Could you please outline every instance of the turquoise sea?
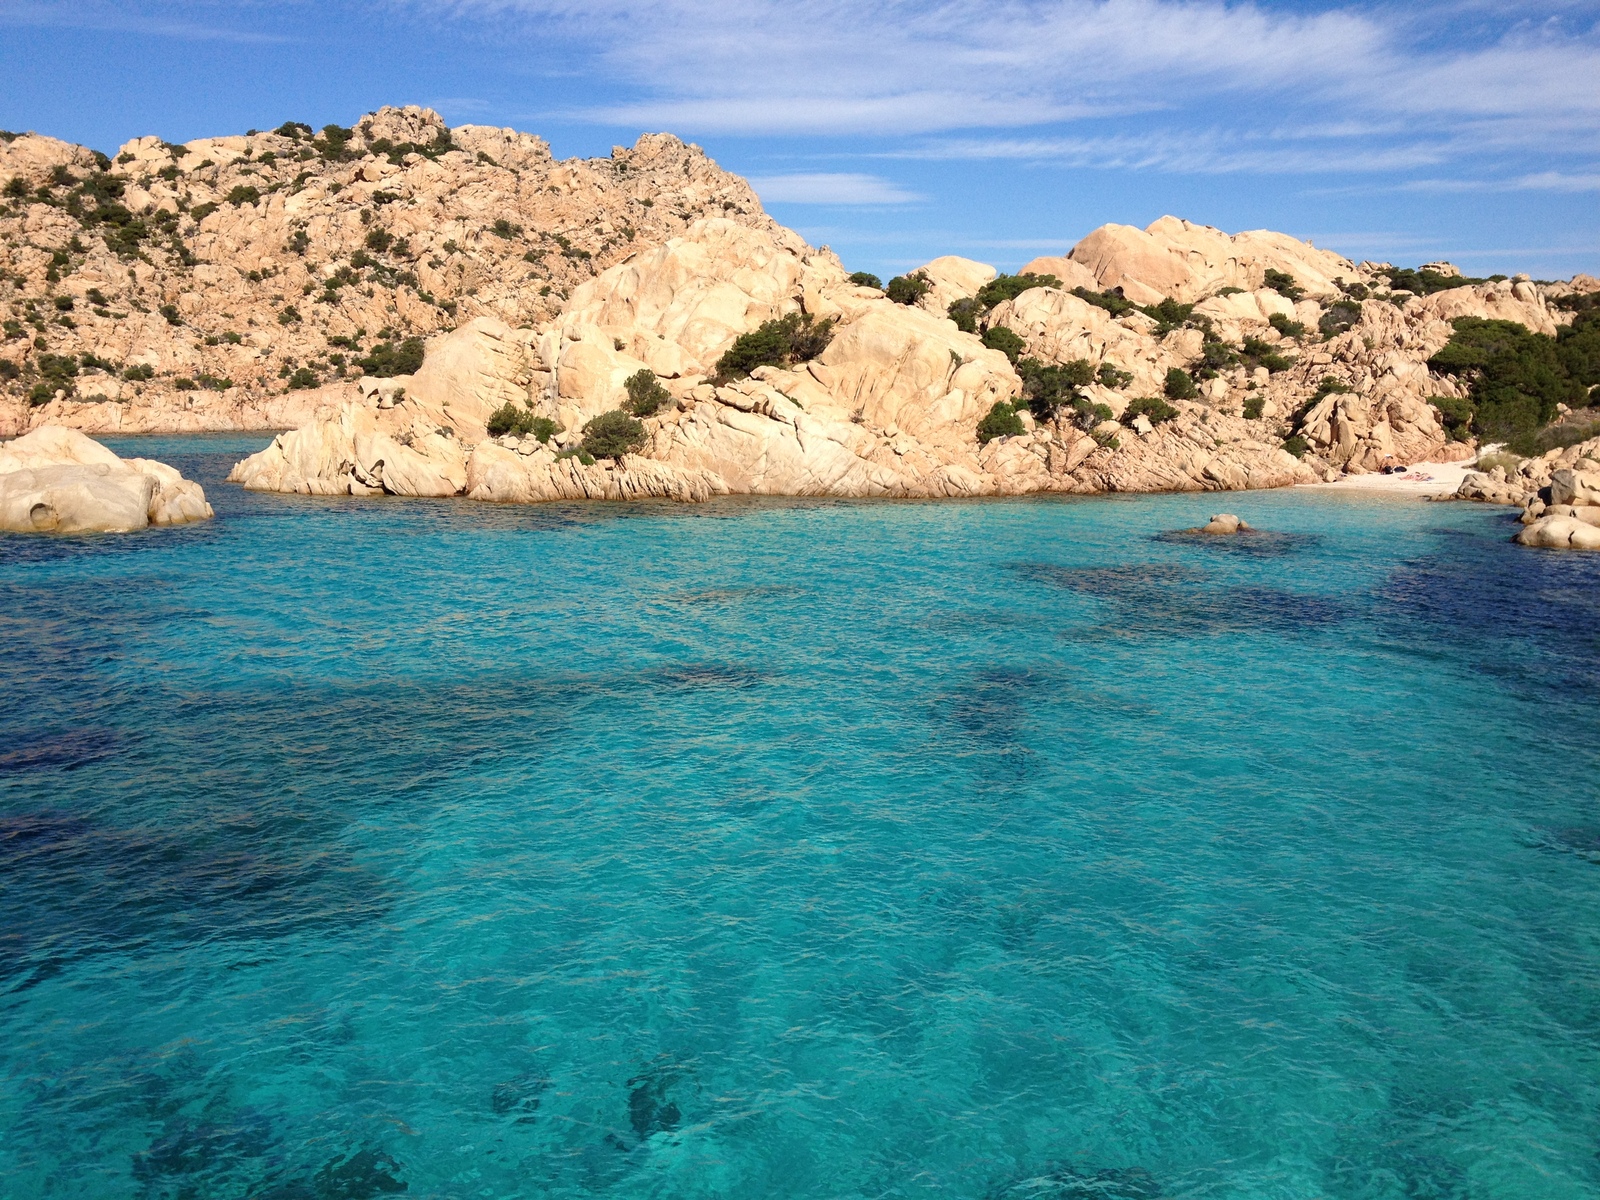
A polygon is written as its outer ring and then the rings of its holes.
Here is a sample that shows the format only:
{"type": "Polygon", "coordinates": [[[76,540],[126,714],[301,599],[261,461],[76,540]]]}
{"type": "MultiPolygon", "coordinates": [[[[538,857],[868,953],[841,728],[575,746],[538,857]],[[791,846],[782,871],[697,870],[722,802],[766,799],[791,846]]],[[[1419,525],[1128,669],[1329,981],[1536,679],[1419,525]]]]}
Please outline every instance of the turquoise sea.
{"type": "Polygon", "coordinates": [[[697,507],[338,500],[249,495],[221,480],[264,436],[112,441],[174,464],[206,485],[215,522],[124,537],[0,540],[0,1195],[281,1200],[423,1197],[1513,1200],[1600,1195],[1600,557],[1518,549],[1508,510],[1312,492],[941,503],[728,500],[697,507]],[[1271,532],[1246,541],[1169,536],[1223,509],[1271,532]]]}

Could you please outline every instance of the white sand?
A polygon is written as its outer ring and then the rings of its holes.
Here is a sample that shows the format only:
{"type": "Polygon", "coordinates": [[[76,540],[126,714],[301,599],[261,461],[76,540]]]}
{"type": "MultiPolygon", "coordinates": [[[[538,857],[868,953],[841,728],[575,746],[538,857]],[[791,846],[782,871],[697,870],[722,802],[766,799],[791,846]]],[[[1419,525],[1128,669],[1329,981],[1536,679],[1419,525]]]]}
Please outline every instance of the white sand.
{"type": "Polygon", "coordinates": [[[1403,474],[1386,474],[1376,473],[1346,477],[1335,482],[1300,485],[1334,490],[1355,490],[1416,495],[1422,497],[1454,493],[1467,472],[1474,469],[1471,461],[1447,463],[1416,463],[1403,474]]]}

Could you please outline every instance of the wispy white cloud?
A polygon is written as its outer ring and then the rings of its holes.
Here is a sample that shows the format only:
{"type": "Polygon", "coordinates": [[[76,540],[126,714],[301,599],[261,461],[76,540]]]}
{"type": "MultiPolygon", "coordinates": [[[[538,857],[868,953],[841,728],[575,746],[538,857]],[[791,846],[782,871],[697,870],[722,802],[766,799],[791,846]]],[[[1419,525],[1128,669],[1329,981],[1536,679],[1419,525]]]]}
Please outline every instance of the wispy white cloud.
{"type": "Polygon", "coordinates": [[[79,0],[73,3],[59,3],[46,0],[0,0],[0,25],[69,28],[108,32],[132,33],[178,40],[228,42],[242,44],[283,44],[295,40],[287,35],[253,29],[245,29],[226,23],[227,12],[222,13],[223,21],[212,23],[193,20],[187,13],[173,14],[164,5],[159,11],[143,11],[123,5],[111,5],[95,0],[79,0]]]}
{"type": "Polygon", "coordinates": [[[1102,137],[974,138],[935,140],[885,156],[940,160],[1015,160],[1034,164],[1088,169],[1153,170],[1194,174],[1301,174],[1351,172],[1388,172],[1444,163],[1450,155],[1445,146],[1413,143],[1387,146],[1370,141],[1266,138],[1251,132],[1217,130],[1102,137]]]}
{"type": "Polygon", "coordinates": [[[1400,10],[1377,4],[1298,14],[1222,0],[1009,0],[982,6],[963,0],[746,0],[735,13],[721,0],[389,0],[442,12],[505,21],[525,20],[595,56],[600,66],[637,93],[628,103],[596,105],[585,114],[598,121],[739,133],[821,132],[898,135],[982,128],[1020,128],[1133,108],[1182,110],[1210,98],[1239,109],[1244,96],[1268,99],[1256,115],[1280,122],[1286,109],[1336,113],[1349,126],[1421,118],[1541,119],[1576,114],[1591,128],[1600,126],[1600,46],[1592,29],[1517,25],[1497,42],[1440,50],[1400,10]]]}
{"type": "Polygon", "coordinates": [[[1573,193],[1600,192],[1600,173],[1573,174],[1554,171],[1549,171],[1510,178],[1429,178],[1406,181],[1399,190],[1422,192],[1453,193],[1471,193],[1536,191],[1573,193]]]}
{"type": "Polygon", "coordinates": [[[764,203],[858,206],[899,205],[919,202],[926,198],[878,176],[856,173],[796,173],[749,178],[749,183],[764,203]]]}

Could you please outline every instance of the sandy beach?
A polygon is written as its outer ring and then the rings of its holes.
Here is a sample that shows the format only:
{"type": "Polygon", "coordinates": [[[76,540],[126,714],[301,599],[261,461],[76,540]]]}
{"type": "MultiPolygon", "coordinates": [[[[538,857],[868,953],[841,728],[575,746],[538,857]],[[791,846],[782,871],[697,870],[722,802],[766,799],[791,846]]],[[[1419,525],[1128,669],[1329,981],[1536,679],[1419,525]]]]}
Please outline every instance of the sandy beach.
{"type": "Polygon", "coordinates": [[[1349,476],[1332,483],[1315,483],[1300,486],[1333,490],[1357,490],[1416,495],[1424,498],[1455,493],[1467,473],[1475,468],[1471,462],[1432,463],[1423,462],[1412,465],[1404,474],[1383,474],[1377,473],[1349,476]]]}

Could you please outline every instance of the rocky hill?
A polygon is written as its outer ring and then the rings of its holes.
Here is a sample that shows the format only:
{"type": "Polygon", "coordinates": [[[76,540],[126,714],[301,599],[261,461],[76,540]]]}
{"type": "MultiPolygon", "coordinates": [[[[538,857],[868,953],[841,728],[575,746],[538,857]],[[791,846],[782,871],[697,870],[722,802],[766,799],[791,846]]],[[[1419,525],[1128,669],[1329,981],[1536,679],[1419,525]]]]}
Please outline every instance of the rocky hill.
{"type": "MultiPolygon", "coordinates": [[[[10,286],[5,419],[16,429],[51,421],[90,429],[295,428],[234,472],[246,486],[301,492],[465,496],[494,500],[656,495],[692,499],[724,492],[916,496],[1267,487],[1472,455],[1472,371],[1437,369],[1462,317],[1512,322],[1549,343],[1595,280],[1539,285],[1525,278],[1466,281],[1446,263],[1411,272],[1347,259],[1276,232],[1227,233],[1167,216],[1143,230],[1113,225],[1091,232],[1068,256],[1033,261],[1018,277],[950,256],[883,286],[769,220],[746,184],[670,136],[652,135],[602,161],[555,163],[539,139],[505,130],[446,128],[432,112],[383,109],[349,130],[296,127],[173,148],[146,138],[104,163],[83,149],[27,135],[0,145],[0,179],[15,175],[0,225],[10,286]]],[[[1583,405],[1588,385],[1562,394],[1583,405]]]]}
{"type": "Polygon", "coordinates": [[[0,134],[0,432],[52,422],[93,430],[282,428],[303,422],[317,408],[311,387],[368,372],[405,373],[417,355],[404,345],[487,315],[515,328],[556,316],[575,286],[643,247],[658,245],[709,213],[764,229],[774,227],[745,181],[719,170],[699,149],[666,135],[648,135],[606,159],[556,161],[544,140],[511,130],[472,126],[451,129],[431,110],[381,109],[347,129],[286,124],[274,131],[172,144],[137,138],[111,160],[79,146],[32,134],[0,134]]]}

